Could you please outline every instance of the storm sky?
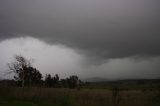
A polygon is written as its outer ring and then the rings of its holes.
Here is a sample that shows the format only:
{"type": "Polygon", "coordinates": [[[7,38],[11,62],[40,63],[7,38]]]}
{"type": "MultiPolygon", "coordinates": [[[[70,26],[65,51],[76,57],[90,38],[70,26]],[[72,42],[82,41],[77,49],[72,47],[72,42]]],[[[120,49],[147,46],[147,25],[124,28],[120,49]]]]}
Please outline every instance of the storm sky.
{"type": "Polygon", "coordinates": [[[0,73],[1,71],[0,77],[4,77],[4,74],[8,68],[6,64],[13,60],[14,54],[20,54],[30,59],[33,58],[33,65],[39,69],[44,74],[50,73],[54,75],[56,73],[63,77],[65,77],[74,74],[78,75],[82,78],[101,77],[108,79],[144,78],[160,78],[160,5],[160,0],[0,0],[0,73]]]}

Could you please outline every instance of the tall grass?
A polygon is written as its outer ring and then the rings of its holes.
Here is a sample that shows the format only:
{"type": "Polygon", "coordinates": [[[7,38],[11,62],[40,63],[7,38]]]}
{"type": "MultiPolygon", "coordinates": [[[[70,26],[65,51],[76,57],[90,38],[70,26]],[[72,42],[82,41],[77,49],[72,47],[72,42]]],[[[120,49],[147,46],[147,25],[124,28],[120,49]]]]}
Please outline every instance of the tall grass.
{"type": "Polygon", "coordinates": [[[155,90],[148,90],[144,91],[138,90],[125,90],[115,89],[111,90],[105,89],[81,89],[80,91],[75,89],[53,88],[40,88],[36,87],[28,88],[20,88],[16,87],[14,88],[0,88],[0,106],[16,106],[24,104],[23,106],[72,106],[160,106],[160,92],[155,90]]]}

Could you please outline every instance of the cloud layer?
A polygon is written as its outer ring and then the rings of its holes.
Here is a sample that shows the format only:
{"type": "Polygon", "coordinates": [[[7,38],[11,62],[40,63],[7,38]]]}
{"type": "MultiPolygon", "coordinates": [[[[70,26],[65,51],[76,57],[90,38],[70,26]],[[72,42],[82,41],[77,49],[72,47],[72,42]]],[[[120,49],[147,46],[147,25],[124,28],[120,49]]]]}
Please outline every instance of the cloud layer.
{"type": "Polygon", "coordinates": [[[0,49],[1,53],[0,58],[0,78],[12,78],[12,75],[7,75],[6,73],[8,69],[7,64],[13,61],[14,61],[14,55],[16,54],[20,54],[27,58],[28,59],[32,59],[33,66],[37,68],[44,75],[49,73],[53,75],[55,74],[59,74],[61,78],[67,77],[71,75],[77,75],[82,79],[97,77],[105,78],[110,80],[117,79],[141,78],[160,78],[160,70],[159,72],[160,66],[159,67],[160,61],[160,57],[150,59],[146,60],[136,60],[131,58],[117,59],[111,59],[101,64],[85,64],[86,62],[86,56],[78,53],[74,50],[65,46],[60,44],[52,45],[46,43],[42,41],[35,38],[27,37],[19,37],[21,38],[17,38],[6,40],[0,42],[0,49]]]}
{"type": "Polygon", "coordinates": [[[25,1],[19,0],[0,0],[0,39],[3,40],[3,39],[16,37],[29,35],[53,44],[58,42],[78,50],[83,53],[89,57],[99,59],[122,58],[136,56],[147,56],[151,57],[160,56],[160,51],[159,47],[160,43],[160,12],[159,14],[160,6],[159,8],[160,1],[156,0],[98,0],[58,0],[29,0],[25,1]]]}
{"type": "Polygon", "coordinates": [[[21,54],[28,58],[34,58],[35,60],[34,64],[43,74],[48,73],[54,74],[57,73],[64,77],[69,75],[76,74],[83,78],[92,77],[103,77],[111,79],[138,78],[160,78],[160,51],[159,47],[160,43],[160,9],[160,0],[87,0],[0,0],[0,71],[4,71],[7,69],[6,64],[13,60],[13,56],[16,54],[21,54]]]}
{"type": "Polygon", "coordinates": [[[47,74],[49,73],[53,75],[57,73],[61,75],[59,76],[65,77],[73,74],[78,74],[77,71],[83,58],[72,49],[68,48],[63,45],[51,45],[44,43],[44,42],[34,38],[28,37],[22,37],[20,38],[16,38],[8,40],[4,40],[4,41],[0,43],[0,49],[1,53],[0,58],[1,76],[8,72],[6,71],[8,70],[7,63],[14,61],[14,56],[17,55],[21,55],[25,57],[30,60],[32,60],[32,64],[41,71],[43,75],[47,74]]]}

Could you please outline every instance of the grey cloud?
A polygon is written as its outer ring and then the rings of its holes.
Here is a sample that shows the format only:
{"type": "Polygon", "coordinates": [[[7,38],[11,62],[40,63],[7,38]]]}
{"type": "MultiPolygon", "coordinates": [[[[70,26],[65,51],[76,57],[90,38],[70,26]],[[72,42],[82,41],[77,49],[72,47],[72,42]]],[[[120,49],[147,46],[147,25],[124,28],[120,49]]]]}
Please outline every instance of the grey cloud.
{"type": "Polygon", "coordinates": [[[47,0],[25,0],[0,0],[0,39],[2,40],[8,38],[21,36],[25,36],[24,34],[30,35],[34,37],[38,38],[50,43],[56,43],[54,42],[62,43],[80,51],[84,53],[88,56],[94,58],[106,59],[109,58],[121,58],[135,56],[160,56],[160,51],[159,47],[160,43],[160,15],[159,8],[160,1],[156,0],[98,0],[47,0]]]}
{"type": "Polygon", "coordinates": [[[34,38],[28,37],[18,37],[20,38],[16,38],[2,41],[1,43],[0,41],[0,49],[1,53],[0,58],[0,78],[10,77],[11,78],[14,76],[10,75],[12,76],[6,74],[9,70],[7,64],[13,61],[14,61],[14,56],[15,54],[20,55],[18,54],[22,55],[28,59],[32,61],[33,66],[37,67],[38,71],[39,69],[43,75],[47,74],[49,73],[53,75],[57,73],[58,74],[62,77],[66,77],[70,75],[76,75],[78,74],[80,69],[79,67],[81,67],[82,68],[80,64],[83,59],[83,56],[80,55],[75,52],[74,50],[63,45],[49,45],[46,43],[40,40],[34,38]]]}
{"type": "Polygon", "coordinates": [[[84,55],[81,55],[76,52],[71,48],[69,48],[63,45],[58,44],[50,45],[40,40],[30,37],[18,37],[20,38],[16,38],[7,40],[3,40],[0,44],[0,49],[1,53],[0,58],[0,78],[13,78],[13,75],[7,75],[6,73],[8,69],[7,64],[15,60],[13,56],[16,54],[20,54],[30,60],[33,60],[32,63],[34,67],[36,67],[45,77],[45,74],[49,73],[53,75],[55,74],[59,74],[61,78],[70,76],[71,75],[77,75],[81,78],[84,79],[88,78],[97,77],[111,79],[115,79],[146,78],[160,78],[160,70],[159,72],[160,66],[160,56],[150,59],[143,59],[139,61],[137,61],[138,59],[129,58],[117,59],[108,59],[107,62],[103,62],[102,64],[93,64],[87,65],[89,64],[83,64],[87,61],[84,55]]]}

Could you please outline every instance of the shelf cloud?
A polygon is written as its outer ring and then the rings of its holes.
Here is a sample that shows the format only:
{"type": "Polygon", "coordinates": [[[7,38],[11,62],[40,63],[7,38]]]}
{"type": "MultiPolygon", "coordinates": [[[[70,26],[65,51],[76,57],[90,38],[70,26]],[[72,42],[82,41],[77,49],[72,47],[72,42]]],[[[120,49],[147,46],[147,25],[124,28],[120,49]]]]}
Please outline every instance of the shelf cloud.
{"type": "MultiPolygon", "coordinates": [[[[145,59],[141,61],[151,61],[148,59],[156,59],[156,64],[158,64],[160,60],[158,60],[160,55],[160,51],[159,47],[160,43],[160,11],[159,0],[93,0],[30,0],[0,0],[0,43],[7,40],[26,38],[28,37],[32,39],[40,40],[48,45],[54,46],[58,44],[62,45],[71,50],[75,51],[79,57],[84,59],[82,63],[86,63],[92,65],[97,65],[108,64],[108,61],[119,61],[119,59],[126,62],[133,58],[137,60],[145,59]]],[[[158,66],[155,72],[160,69],[158,66]]],[[[85,71],[87,69],[81,68],[85,71]]],[[[123,69],[126,70],[131,70],[129,69],[123,69]]],[[[105,67],[103,70],[107,69],[105,67]]],[[[142,67],[141,68],[136,70],[140,70],[142,67]]]]}

